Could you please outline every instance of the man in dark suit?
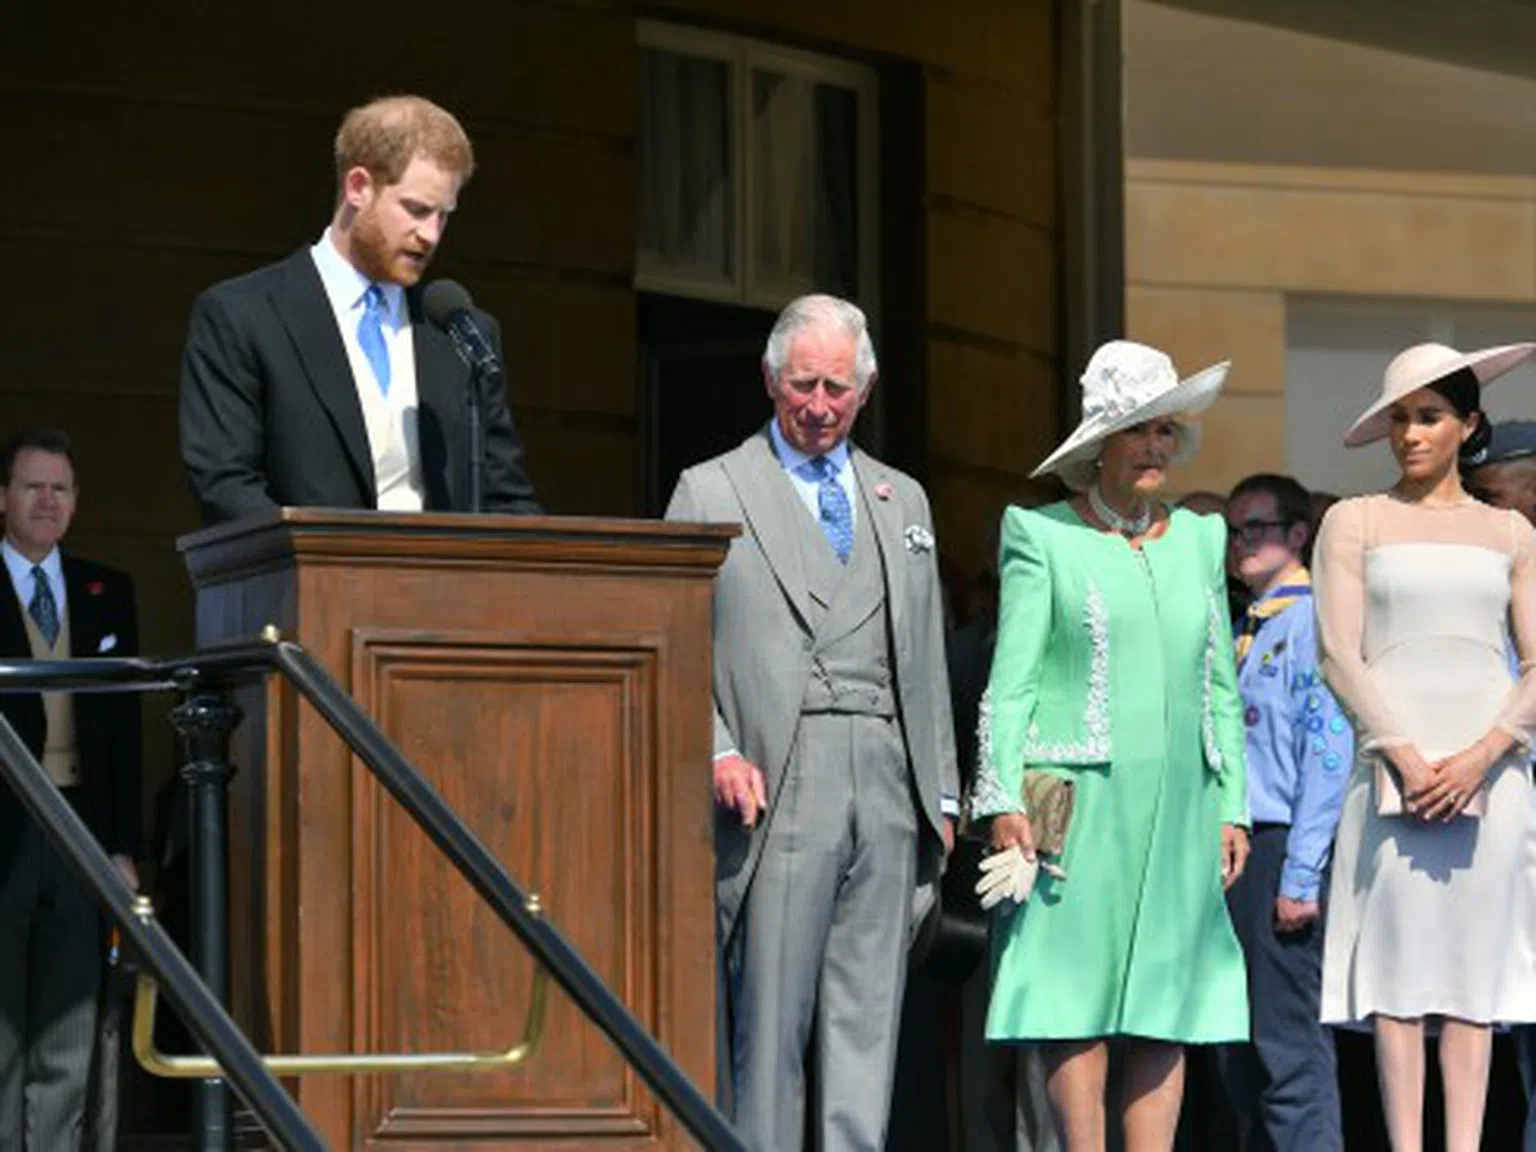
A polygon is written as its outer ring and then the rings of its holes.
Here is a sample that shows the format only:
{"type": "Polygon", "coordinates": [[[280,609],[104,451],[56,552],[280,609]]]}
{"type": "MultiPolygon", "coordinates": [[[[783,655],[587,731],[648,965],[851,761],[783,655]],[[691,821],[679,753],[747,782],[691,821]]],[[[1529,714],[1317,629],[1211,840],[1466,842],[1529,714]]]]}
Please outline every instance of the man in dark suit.
{"type": "MultiPolygon", "coordinates": [[[[99,911],[8,789],[0,788],[0,1152],[68,1152],[79,1147],[101,972],[102,936],[99,911]]],[[[77,492],[69,440],[58,430],[38,429],[14,437],[0,458],[6,484],[0,499],[8,592],[0,597],[0,654],[8,658],[61,659],[76,656],[137,654],[137,627],[132,583],[124,573],[59,551],[75,509],[77,492]]],[[[138,887],[136,860],[140,841],[141,733],[139,701],[136,694],[0,694],[0,710],[105,848],[131,886],[138,887]]]]}
{"type": "MultiPolygon", "coordinates": [[[[466,399],[473,377],[446,334],[424,320],[419,283],[474,165],[471,143],[451,113],[417,96],[379,99],[347,113],[336,138],[337,204],[329,227],[316,244],[269,266],[210,288],[194,303],[179,389],[182,458],[206,522],[217,523],[287,506],[459,511],[470,509],[470,456],[466,399]]],[[[483,511],[539,513],[500,377],[474,379],[483,416],[483,511]]],[[[476,309],[474,319],[500,350],[500,330],[492,318],[476,309]]]]}

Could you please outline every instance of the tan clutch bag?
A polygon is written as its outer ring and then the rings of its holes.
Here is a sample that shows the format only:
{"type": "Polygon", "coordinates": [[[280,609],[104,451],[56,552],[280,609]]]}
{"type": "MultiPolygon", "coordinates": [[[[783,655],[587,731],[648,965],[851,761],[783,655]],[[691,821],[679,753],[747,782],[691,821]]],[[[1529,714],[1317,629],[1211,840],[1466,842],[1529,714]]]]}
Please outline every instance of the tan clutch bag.
{"type": "MultiPolygon", "coordinates": [[[[1373,789],[1377,814],[1381,816],[1402,816],[1405,812],[1404,798],[1398,773],[1387,761],[1384,756],[1373,756],[1374,768],[1373,789]]],[[[1479,818],[1487,814],[1488,788],[1486,783],[1477,789],[1460,813],[1464,817],[1479,818]]]]}
{"type": "Polygon", "coordinates": [[[1043,770],[1026,769],[1023,778],[1023,800],[1037,851],[1059,859],[1063,852],[1070,824],[1074,801],[1075,787],[1073,781],[1043,770]]]}

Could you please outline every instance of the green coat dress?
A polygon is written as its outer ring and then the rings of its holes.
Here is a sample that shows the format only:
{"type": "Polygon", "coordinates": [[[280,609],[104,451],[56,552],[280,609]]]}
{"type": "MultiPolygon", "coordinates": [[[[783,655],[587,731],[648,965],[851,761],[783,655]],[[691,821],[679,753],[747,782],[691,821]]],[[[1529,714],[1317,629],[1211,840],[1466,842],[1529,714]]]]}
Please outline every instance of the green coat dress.
{"type": "Polygon", "coordinates": [[[1026,1041],[1123,1035],[1200,1044],[1247,1039],[1248,1013],[1244,962],[1227,913],[1220,877],[1220,826],[1248,823],[1242,706],[1236,685],[1224,583],[1225,523],[1177,509],[1164,535],[1136,548],[1088,526],[1066,502],[1035,510],[1008,508],[1001,536],[1001,600],[996,652],[983,709],[973,815],[1020,810],[1022,772],[1027,765],[1060,773],[1075,780],[1075,807],[1063,854],[1064,882],[1040,873],[1033,896],[1021,907],[1005,901],[994,914],[994,983],[985,1029],[990,1041],[1026,1041]]]}

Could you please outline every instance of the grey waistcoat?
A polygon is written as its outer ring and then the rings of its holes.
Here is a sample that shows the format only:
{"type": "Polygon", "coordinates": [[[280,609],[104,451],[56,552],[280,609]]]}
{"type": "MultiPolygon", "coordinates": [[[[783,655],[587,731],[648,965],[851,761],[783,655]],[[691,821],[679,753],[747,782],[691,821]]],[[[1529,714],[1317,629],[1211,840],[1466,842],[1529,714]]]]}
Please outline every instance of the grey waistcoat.
{"type": "Polygon", "coordinates": [[[839,561],[820,524],[809,515],[795,518],[800,527],[799,539],[809,586],[813,630],[813,667],[801,710],[808,712],[834,712],[894,717],[896,706],[891,674],[890,641],[885,604],[885,583],[879,548],[871,529],[872,511],[865,504],[858,509],[853,548],[846,566],[839,561]]]}

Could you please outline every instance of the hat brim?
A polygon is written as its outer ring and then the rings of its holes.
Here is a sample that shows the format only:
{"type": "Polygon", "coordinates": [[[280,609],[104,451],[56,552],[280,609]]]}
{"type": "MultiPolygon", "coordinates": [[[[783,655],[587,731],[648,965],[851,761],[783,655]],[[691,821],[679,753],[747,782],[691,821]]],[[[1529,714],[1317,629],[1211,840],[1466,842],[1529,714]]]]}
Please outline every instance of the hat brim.
{"type": "MultiPolygon", "coordinates": [[[[1111,435],[1154,419],[1177,415],[1196,415],[1209,407],[1218,396],[1230,368],[1230,361],[1222,361],[1196,373],[1143,404],[1109,420],[1083,421],[1031,474],[1031,479],[1057,472],[1070,487],[1080,490],[1089,486],[1082,478],[1082,465],[1091,463],[1097,457],[1099,445],[1111,435]]],[[[1192,430],[1186,429],[1174,457],[1175,464],[1181,462],[1194,452],[1199,440],[1192,430]]]]}
{"type": "Polygon", "coordinates": [[[1477,376],[1480,386],[1487,386],[1536,354],[1536,343],[1519,343],[1488,348],[1465,354],[1436,365],[1432,375],[1408,378],[1383,391],[1383,395],[1365,410],[1352,426],[1343,441],[1346,447],[1360,447],[1385,437],[1390,423],[1390,408],[1404,397],[1464,369],[1471,369],[1477,376]]]}

